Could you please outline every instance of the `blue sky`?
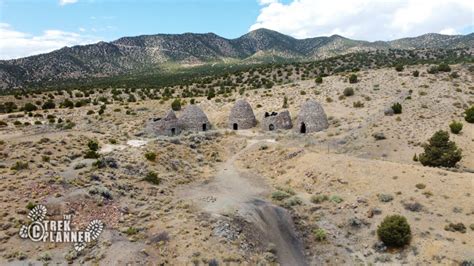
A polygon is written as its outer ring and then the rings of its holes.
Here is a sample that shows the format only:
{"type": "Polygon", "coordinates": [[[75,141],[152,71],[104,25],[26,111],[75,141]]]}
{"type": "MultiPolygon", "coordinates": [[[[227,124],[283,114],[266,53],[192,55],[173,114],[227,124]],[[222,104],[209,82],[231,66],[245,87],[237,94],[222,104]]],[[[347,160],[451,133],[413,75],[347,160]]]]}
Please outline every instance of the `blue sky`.
{"type": "Polygon", "coordinates": [[[259,14],[259,5],[257,1],[251,0],[196,0],[192,1],[176,0],[149,0],[141,1],[95,0],[79,1],[73,4],[60,5],[58,0],[2,0],[0,8],[0,21],[11,25],[17,30],[34,34],[40,34],[46,29],[59,29],[63,31],[74,32],[81,30],[98,35],[108,40],[115,39],[124,36],[130,36],[144,34],[167,33],[200,32],[214,32],[224,37],[233,38],[246,33],[259,14]]]}
{"type": "Polygon", "coordinates": [[[125,36],[132,36],[144,34],[196,32],[201,33],[212,32],[227,38],[235,38],[257,28],[269,28],[297,38],[303,38],[339,34],[350,38],[373,41],[378,40],[390,40],[403,37],[416,36],[431,32],[446,34],[470,34],[474,28],[474,1],[470,0],[288,0],[121,0],[0,0],[0,59],[9,59],[47,52],[67,46],[113,40],[125,36]]]}

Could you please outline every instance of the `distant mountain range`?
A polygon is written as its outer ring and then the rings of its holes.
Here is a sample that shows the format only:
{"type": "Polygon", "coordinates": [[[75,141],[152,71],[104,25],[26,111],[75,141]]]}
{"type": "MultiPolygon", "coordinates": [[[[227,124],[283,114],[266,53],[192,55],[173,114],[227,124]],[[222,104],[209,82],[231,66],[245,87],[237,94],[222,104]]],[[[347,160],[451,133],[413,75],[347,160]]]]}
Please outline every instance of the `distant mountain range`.
{"type": "Polygon", "coordinates": [[[111,42],[100,42],[95,44],[67,47],[48,53],[17,59],[0,61],[0,89],[5,89],[21,87],[33,83],[95,77],[110,77],[116,75],[152,71],[158,71],[165,66],[172,66],[176,67],[219,62],[226,63],[256,63],[274,61],[290,61],[313,60],[344,54],[356,52],[392,49],[435,49],[474,48],[474,33],[466,35],[444,35],[431,33],[412,38],[405,38],[387,42],[381,41],[373,42],[353,40],[337,35],[302,39],[298,39],[267,29],[258,29],[235,39],[227,39],[212,33],[200,34],[191,33],[146,35],[134,37],[124,37],[111,42]]]}

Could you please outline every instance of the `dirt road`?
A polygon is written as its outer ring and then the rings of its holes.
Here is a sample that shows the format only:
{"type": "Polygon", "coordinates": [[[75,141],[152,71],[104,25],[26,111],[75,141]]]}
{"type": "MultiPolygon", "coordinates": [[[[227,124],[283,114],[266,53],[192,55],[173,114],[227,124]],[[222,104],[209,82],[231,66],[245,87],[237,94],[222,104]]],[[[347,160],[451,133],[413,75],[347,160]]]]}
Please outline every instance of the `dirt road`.
{"type": "Polygon", "coordinates": [[[237,215],[254,225],[260,232],[267,244],[274,244],[279,263],[283,265],[307,265],[302,249],[302,244],[295,231],[293,222],[289,213],[285,209],[263,200],[270,190],[262,178],[254,175],[248,171],[243,171],[237,168],[234,163],[236,159],[245,154],[245,152],[255,146],[263,143],[274,142],[273,140],[255,140],[253,139],[248,141],[246,147],[234,155],[221,165],[214,179],[210,183],[202,184],[187,190],[185,197],[191,198],[203,211],[214,215],[231,214],[237,215]]]}

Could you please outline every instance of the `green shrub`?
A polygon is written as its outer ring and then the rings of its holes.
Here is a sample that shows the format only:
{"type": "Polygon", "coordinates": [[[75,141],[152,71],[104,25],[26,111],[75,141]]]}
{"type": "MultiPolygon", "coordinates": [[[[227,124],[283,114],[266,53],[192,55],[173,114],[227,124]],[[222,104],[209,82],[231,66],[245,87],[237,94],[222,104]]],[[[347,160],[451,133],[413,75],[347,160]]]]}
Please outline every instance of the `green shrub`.
{"type": "Polygon", "coordinates": [[[210,100],[216,96],[215,91],[213,88],[210,88],[207,94],[207,99],[210,100]]]}
{"type": "Polygon", "coordinates": [[[289,198],[284,201],[283,206],[287,208],[298,205],[300,205],[302,204],[302,200],[298,197],[294,196],[290,198],[289,198]]]}
{"type": "Polygon", "coordinates": [[[338,204],[343,202],[343,198],[337,195],[333,195],[332,197],[331,195],[330,201],[331,201],[338,204]]]}
{"type": "Polygon", "coordinates": [[[181,101],[180,99],[176,99],[172,102],[171,106],[172,110],[177,111],[181,110],[181,101]]]}
{"type": "Polygon", "coordinates": [[[452,122],[449,126],[452,133],[455,134],[459,134],[463,127],[463,124],[460,122],[456,121],[452,121],[452,122]]]}
{"type": "Polygon", "coordinates": [[[426,185],[422,183],[418,183],[414,186],[418,189],[422,189],[426,188],[426,185]]]}
{"type": "Polygon", "coordinates": [[[143,180],[148,182],[154,185],[159,185],[161,182],[161,178],[158,177],[157,173],[151,171],[147,173],[147,174],[143,180]]]}
{"type": "Polygon", "coordinates": [[[30,210],[32,210],[35,206],[36,208],[36,204],[32,203],[33,202],[28,202],[28,204],[26,206],[27,209],[30,210]]]}
{"type": "Polygon", "coordinates": [[[67,99],[65,99],[60,105],[61,108],[68,108],[72,109],[74,108],[74,104],[71,100],[67,99]]]}
{"type": "Polygon", "coordinates": [[[32,103],[26,103],[23,108],[23,111],[27,112],[36,111],[38,109],[37,106],[32,103]]]}
{"type": "Polygon", "coordinates": [[[404,67],[403,65],[399,64],[400,65],[396,65],[395,68],[396,71],[399,72],[403,71],[404,67]]]}
{"type": "Polygon", "coordinates": [[[401,114],[402,112],[402,106],[401,104],[397,102],[398,103],[393,104],[391,107],[394,112],[394,114],[401,114]]]}
{"type": "Polygon", "coordinates": [[[137,234],[139,230],[137,228],[133,227],[129,227],[125,232],[125,234],[129,235],[133,235],[137,234]]]}
{"type": "Polygon", "coordinates": [[[87,145],[89,149],[93,151],[97,151],[99,149],[99,145],[97,141],[93,140],[89,140],[88,144],[87,145]]]}
{"type": "Polygon", "coordinates": [[[422,165],[426,166],[439,167],[454,167],[462,158],[462,151],[456,145],[453,141],[449,141],[449,133],[445,131],[441,130],[435,133],[429,140],[428,143],[423,145],[424,153],[420,154],[418,158],[422,165]]]}
{"type": "Polygon", "coordinates": [[[100,157],[98,153],[95,151],[91,150],[87,150],[84,155],[84,158],[89,159],[96,159],[100,157]]]}
{"type": "Polygon", "coordinates": [[[313,230],[313,235],[314,235],[316,240],[320,242],[326,240],[327,236],[326,231],[324,229],[320,228],[313,230]]]}
{"type": "Polygon", "coordinates": [[[343,94],[343,95],[347,97],[355,95],[354,94],[354,89],[350,87],[348,87],[344,89],[343,94]]]}
{"type": "Polygon", "coordinates": [[[155,161],[156,157],[156,153],[152,152],[149,152],[145,153],[145,158],[150,161],[155,161]]]}
{"type": "Polygon", "coordinates": [[[356,108],[360,108],[364,107],[364,103],[363,103],[360,101],[355,101],[357,102],[353,102],[353,107],[356,108]]]}
{"type": "Polygon", "coordinates": [[[469,108],[470,109],[465,110],[465,121],[467,121],[469,123],[474,123],[474,105],[469,108]]]}
{"type": "Polygon", "coordinates": [[[71,129],[75,127],[77,125],[73,122],[69,121],[67,121],[61,128],[65,130],[71,129]]]}
{"type": "Polygon", "coordinates": [[[3,121],[0,121],[0,127],[6,127],[8,125],[7,122],[3,121]]]}
{"type": "Polygon", "coordinates": [[[326,195],[313,195],[311,198],[311,202],[317,204],[319,204],[325,201],[328,201],[329,199],[330,198],[326,195]]]}
{"type": "Polygon", "coordinates": [[[420,71],[416,70],[414,71],[413,71],[412,75],[415,77],[419,77],[419,72],[420,71]]]}
{"type": "Polygon", "coordinates": [[[291,195],[289,193],[282,191],[278,190],[274,192],[273,191],[271,198],[272,196],[272,199],[279,201],[283,200],[290,197],[291,195]]]}
{"type": "Polygon", "coordinates": [[[357,83],[358,81],[357,75],[353,74],[351,74],[349,78],[349,83],[357,83]]]}
{"type": "Polygon", "coordinates": [[[46,110],[47,109],[54,109],[56,106],[54,102],[50,100],[49,100],[42,105],[42,109],[46,110]]]}
{"type": "Polygon", "coordinates": [[[17,106],[14,102],[6,102],[2,104],[0,104],[0,113],[10,113],[19,108],[17,106]]]}
{"type": "Polygon", "coordinates": [[[288,100],[287,96],[284,96],[282,108],[286,109],[287,107],[288,109],[288,100]]]}
{"type": "Polygon", "coordinates": [[[97,152],[99,148],[99,145],[97,141],[93,140],[89,140],[89,141],[87,145],[89,149],[89,150],[86,151],[84,155],[84,158],[92,159],[96,159],[100,157],[98,153],[97,152]]]}
{"type": "Polygon", "coordinates": [[[377,234],[380,239],[386,246],[395,247],[401,247],[409,243],[411,239],[411,230],[409,225],[405,217],[398,215],[392,215],[384,218],[384,219],[377,229],[377,234]]]}
{"type": "Polygon", "coordinates": [[[321,84],[323,82],[323,78],[320,76],[316,78],[315,81],[316,84],[321,84]]]}
{"type": "Polygon", "coordinates": [[[11,170],[15,170],[18,171],[26,169],[28,169],[28,162],[24,162],[18,161],[11,167],[11,170]]]}
{"type": "Polygon", "coordinates": [[[437,71],[446,72],[450,72],[451,70],[450,66],[449,65],[445,63],[440,63],[442,64],[439,64],[437,68],[439,70],[437,71]]]}
{"type": "Polygon", "coordinates": [[[279,186],[275,188],[278,188],[276,189],[287,193],[290,195],[294,195],[297,193],[290,187],[283,187],[279,186]]]}
{"type": "Polygon", "coordinates": [[[437,66],[434,66],[430,67],[427,71],[427,73],[431,74],[435,74],[439,72],[437,71],[439,71],[437,66]]]}

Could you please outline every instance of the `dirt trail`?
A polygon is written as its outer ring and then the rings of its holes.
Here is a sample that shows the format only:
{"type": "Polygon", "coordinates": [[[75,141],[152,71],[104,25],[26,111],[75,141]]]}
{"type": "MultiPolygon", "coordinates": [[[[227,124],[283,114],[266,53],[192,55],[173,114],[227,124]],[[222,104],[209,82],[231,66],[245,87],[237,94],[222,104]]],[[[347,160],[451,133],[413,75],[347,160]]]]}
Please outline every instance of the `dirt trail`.
{"type": "Polygon", "coordinates": [[[234,214],[243,218],[254,225],[260,232],[266,243],[275,245],[276,253],[279,263],[283,265],[307,265],[304,256],[301,241],[298,239],[291,216],[285,209],[263,200],[270,190],[262,179],[247,172],[240,171],[236,167],[234,163],[237,158],[256,145],[265,142],[275,142],[272,140],[249,140],[247,146],[227,160],[220,168],[214,179],[210,183],[202,184],[198,186],[187,190],[185,197],[191,198],[206,212],[217,215],[228,214],[234,214]]]}

